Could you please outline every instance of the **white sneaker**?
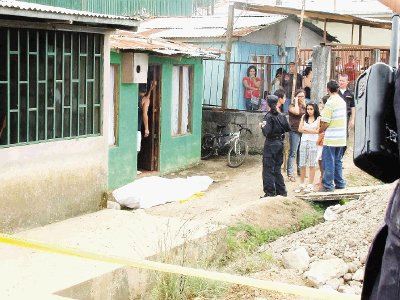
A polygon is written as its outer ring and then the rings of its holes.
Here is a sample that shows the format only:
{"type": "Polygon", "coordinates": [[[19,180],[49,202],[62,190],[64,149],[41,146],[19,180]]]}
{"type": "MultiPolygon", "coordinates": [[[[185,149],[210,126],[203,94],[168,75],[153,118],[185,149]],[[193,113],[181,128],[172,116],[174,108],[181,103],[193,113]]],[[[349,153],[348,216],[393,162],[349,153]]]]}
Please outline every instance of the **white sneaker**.
{"type": "Polygon", "coordinates": [[[299,193],[303,190],[305,189],[305,185],[304,184],[300,184],[294,191],[295,193],[299,193]]]}
{"type": "Polygon", "coordinates": [[[304,190],[305,193],[309,193],[314,192],[314,186],[312,184],[308,184],[306,188],[304,190]]]}

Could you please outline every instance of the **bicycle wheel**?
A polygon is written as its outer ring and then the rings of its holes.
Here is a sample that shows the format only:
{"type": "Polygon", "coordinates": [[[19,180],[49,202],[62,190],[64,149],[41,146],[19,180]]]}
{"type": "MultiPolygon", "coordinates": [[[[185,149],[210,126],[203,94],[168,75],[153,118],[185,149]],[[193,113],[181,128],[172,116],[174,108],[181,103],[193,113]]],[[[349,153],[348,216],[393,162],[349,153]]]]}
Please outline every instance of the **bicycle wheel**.
{"type": "Polygon", "coordinates": [[[213,152],[215,151],[214,148],[215,139],[214,135],[207,133],[202,137],[201,144],[201,159],[206,159],[212,156],[213,152]]]}
{"type": "Polygon", "coordinates": [[[248,154],[248,146],[246,142],[242,140],[238,139],[233,143],[228,152],[228,158],[227,156],[228,162],[228,166],[232,167],[233,168],[238,167],[243,164],[244,161],[248,154]]]}

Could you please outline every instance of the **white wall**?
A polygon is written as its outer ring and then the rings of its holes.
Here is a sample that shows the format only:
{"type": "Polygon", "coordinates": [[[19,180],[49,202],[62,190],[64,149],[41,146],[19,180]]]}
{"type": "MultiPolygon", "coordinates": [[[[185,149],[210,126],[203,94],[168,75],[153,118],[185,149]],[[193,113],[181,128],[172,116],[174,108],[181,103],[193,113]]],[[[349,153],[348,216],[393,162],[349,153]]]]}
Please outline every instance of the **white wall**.
{"type": "MultiPolygon", "coordinates": [[[[389,47],[391,38],[391,30],[385,29],[366,27],[362,27],[362,45],[371,46],[378,46],[389,47]]],[[[351,44],[351,37],[352,27],[350,24],[334,23],[327,23],[327,30],[331,35],[336,36],[340,43],[345,44],[351,44]]],[[[358,46],[359,27],[358,25],[354,25],[354,34],[353,43],[358,46]]],[[[316,25],[323,29],[325,25],[321,22],[317,22],[316,25]]]]}
{"type": "MultiPolygon", "coordinates": [[[[250,34],[247,36],[242,38],[241,41],[246,41],[251,43],[268,44],[279,45],[283,42],[286,47],[297,47],[298,37],[299,23],[295,21],[290,19],[286,19],[286,20],[250,34]]],[[[311,48],[316,45],[318,45],[322,42],[323,38],[314,32],[307,28],[303,27],[302,35],[302,39],[301,48],[311,48]]]]}

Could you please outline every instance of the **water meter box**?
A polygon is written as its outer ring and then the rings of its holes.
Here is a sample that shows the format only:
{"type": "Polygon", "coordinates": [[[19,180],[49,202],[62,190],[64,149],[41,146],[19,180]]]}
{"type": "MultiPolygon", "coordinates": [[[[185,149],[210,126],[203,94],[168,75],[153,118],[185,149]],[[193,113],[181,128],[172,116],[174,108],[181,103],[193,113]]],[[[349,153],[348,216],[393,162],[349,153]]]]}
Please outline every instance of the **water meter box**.
{"type": "Polygon", "coordinates": [[[392,182],[400,177],[400,170],[399,155],[397,141],[397,131],[393,105],[395,74],[395,70],[387,64],[381,63],[376,63],[361,74],[356,83],[355,96],[356,115],[355,126],[354,157],[354,161],[355,165],[372,176],[385,182],[392,182]]]}
{"type": "Polygon", "coordinates": [[[147,83],[148,63],[148,54],[140,53],[124,52],[122,55],[122,83],[147,83]]]}

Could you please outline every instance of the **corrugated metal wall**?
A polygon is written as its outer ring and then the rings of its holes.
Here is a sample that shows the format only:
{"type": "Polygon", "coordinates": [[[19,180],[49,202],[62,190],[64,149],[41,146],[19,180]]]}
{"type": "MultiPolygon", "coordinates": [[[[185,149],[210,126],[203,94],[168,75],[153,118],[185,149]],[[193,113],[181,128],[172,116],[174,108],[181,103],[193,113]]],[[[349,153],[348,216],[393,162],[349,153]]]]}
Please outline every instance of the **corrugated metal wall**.
{"type": "MultiPolygon", "coordinates": [[[[230,80],[228,96],[228,108],[245,110],[245,104],[243,98],[243,89],[242,78],[246,76],[247,68],[254,63],[250,62],[253,56],[271,56],[271,78],[273,79],[277,68],[281,67],[280,62],[280,58],[278,55],[278,46],[274,45],[269,45],[255,44],[244,42],[234,42],[232,46],[232,51],[230,71],[230,80]]],[[[218,60],[204,60],[203,76],[204,80],[203,91],[203,106],[221,107],[222,89],[224,70],[224,54],[218,60]]],[[[205,47],[210,47],[218,49],[225,49],[225,44],[222,42],[216,42],[212,43],[198,43],[205,47]]],[[[294,54],[294,48],[286,48],[288,55],[285,60],[289,62],[293,60],[294,54]]]]}
{"type": "Polygon", "coordinates": [[[129,16],[145,14],[149,14],[155,16],[191,16],[193,12],[197,11],[198,8],[204,6],[210,6],[214,4],[214,0],[177,0],[173,1],[159,0],[69,0],[67,1],[63,0],[25,0],[23,1],[46,5],[62,7],[66,8],[92,12],[116,15],[124,15],[129,16]]]}

